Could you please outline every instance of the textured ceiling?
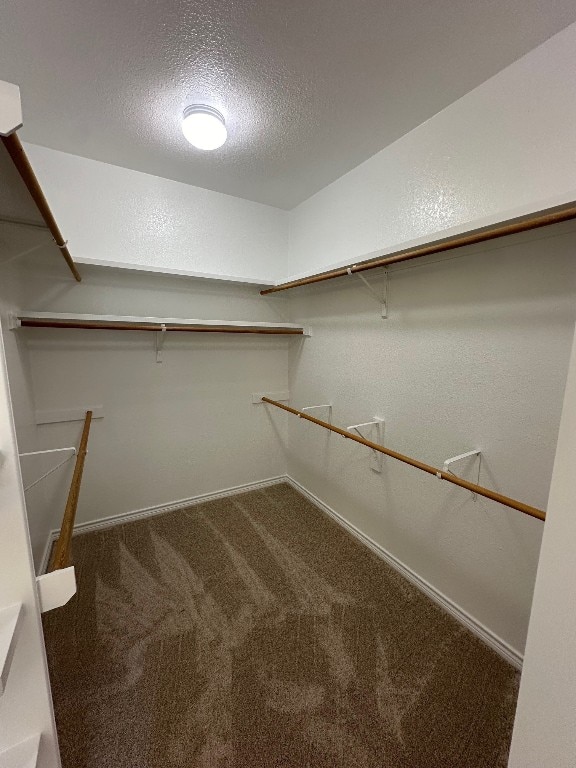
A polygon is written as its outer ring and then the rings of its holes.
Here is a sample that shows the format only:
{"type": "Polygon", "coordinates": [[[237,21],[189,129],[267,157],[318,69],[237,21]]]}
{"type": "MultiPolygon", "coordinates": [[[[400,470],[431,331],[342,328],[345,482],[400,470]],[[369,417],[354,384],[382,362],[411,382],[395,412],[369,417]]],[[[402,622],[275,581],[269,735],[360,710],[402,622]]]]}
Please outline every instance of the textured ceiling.
{"type": "Polygon", "coordinates": [[[21,85],[24,108],[23,140],[289,209],[425,120],[576,19],[575,0],[346,0],[172,0],[100,0],[0,0],[0,78],[21,85]],[[188,146],[180,131],[180,113],[190,103],[208,103],[226,115],[230,139],[222,149],[207,154],[188,146]]]}

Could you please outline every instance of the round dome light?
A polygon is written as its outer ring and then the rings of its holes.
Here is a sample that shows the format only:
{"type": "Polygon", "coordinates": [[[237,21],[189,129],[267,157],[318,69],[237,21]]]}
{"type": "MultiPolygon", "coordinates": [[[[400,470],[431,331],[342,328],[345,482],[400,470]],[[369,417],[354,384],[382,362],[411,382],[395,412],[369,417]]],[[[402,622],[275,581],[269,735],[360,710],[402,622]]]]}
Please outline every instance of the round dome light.
{"type": "Polygon", "coordinates": [[[219,111],[211,107],[203,105],[194,105],[186,108],[183,115],[182,128],[185,138],[195,147],[202,150],[213,150],[223,145],[228,137],[224,118],[219,111]]]}

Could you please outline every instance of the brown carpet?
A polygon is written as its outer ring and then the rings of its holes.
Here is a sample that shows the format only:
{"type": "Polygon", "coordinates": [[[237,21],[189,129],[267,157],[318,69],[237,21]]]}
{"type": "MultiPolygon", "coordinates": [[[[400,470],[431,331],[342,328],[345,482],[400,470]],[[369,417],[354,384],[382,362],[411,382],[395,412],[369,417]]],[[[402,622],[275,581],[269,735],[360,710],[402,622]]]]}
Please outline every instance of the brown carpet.
{"type": "Polygon", "coordinates": [[[505,768],[517,691],[518,673],[360,543],[286,484],[278,485],[74,538],[78,594],[67,606],[45,615],[45,631],[64,768],[505,768]]]}

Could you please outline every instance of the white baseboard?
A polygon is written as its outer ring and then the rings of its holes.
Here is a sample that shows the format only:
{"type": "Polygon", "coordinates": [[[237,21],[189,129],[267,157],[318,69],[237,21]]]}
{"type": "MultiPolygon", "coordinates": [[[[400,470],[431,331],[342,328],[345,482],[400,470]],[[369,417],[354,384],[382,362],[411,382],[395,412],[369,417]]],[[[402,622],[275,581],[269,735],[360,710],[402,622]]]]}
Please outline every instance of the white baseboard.
{"type": "MultiPolygon", "coordinates": [[[[153,516],[185,508],[211,500],[228,497],[249,491],[264,488],[286,482],[303,495],[319,509],[328,515],[434,601],[517,669],[522,669],[523,655],[511,646],[403,563],[294,479],[288,475],[282,475],[260,481],[244,484],[215,492],[203,494],[161,505],[115,515],[95,521],[77,524],[73,535],[78,535],[153,516]]],[[[39,574],[45,573],[53,542],[58,538],[59,530],[53,530],[49,534],[41,564],[39,574]]]]}
{"type": "Polygon", "coordinates": [[[522,670],[523,655],[485,626],[390,553],[290,476],[286,476],[286,481],[322,511],[326,513],[381,558],[466,627],[475,635],[517,669],[522,670]]]}
{"type": "MultiPolygon", "coordinates": [[[[188,507],[205,502],[271,486],[289,481],[286,475],[282,475],[258,481],[243,484],[215,492],[207,493],[157,506],[149,507],[110,516],[97,520],[76,524],[74,530],[74,536],[108,528],[121,524],[138,520],[188,507]]],[[[48,562],[53,543],[59,537],[60,529],[55,529],[49,532],[39,570],[39,575],[44,574],[48,566],[48,562]]]]}

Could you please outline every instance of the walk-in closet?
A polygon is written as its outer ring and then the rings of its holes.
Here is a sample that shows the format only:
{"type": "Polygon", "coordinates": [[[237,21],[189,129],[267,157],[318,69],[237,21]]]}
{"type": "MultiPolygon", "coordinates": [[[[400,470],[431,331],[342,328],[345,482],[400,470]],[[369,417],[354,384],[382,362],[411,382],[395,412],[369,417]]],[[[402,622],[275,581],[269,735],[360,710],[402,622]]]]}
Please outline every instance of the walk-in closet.
{"type": "Polygon", "coordinates": [[[569,0],[463,4],[448,2],[214,2],[0,2],[0,768],[575,768],[576,616],[572,608],[576,542],[576,9],[569,0]]]}

